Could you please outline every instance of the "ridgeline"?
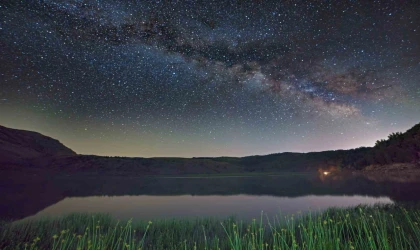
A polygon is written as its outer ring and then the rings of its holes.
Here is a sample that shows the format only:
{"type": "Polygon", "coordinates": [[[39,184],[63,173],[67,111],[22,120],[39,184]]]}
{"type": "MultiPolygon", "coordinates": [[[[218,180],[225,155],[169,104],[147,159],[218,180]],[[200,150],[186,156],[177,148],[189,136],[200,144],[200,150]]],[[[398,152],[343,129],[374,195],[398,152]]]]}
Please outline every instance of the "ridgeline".
{"type": "Polygon", "coordinates": [[[113,174],[156,175],[211,174],[238,174],[292,172],[314,172],[327,169],[332,170],[343,170],[347,169],[353,171],[371,169],[379,170],[383,167],[398,164],[408,164],[411,168],[420,169],[420,123],[404,133],[393,133],[385,140],[379,140],[373,148],[364,147],[348,150],[341,150],[305,153],[280,153],[261,156],[231,157],[162,158],[120,157],[112,157],[89,155],[79,155],[56,140],[35,132],[12,129],[0,126],[0,170],[11,171],[69,173],[113,174]]]}

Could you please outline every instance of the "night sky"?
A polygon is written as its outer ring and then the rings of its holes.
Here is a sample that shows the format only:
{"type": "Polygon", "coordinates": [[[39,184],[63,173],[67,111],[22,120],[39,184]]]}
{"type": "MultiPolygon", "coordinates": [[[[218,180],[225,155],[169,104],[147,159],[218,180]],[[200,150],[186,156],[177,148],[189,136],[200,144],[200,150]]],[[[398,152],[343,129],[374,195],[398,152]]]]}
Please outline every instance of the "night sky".
{"type": "Polygon", "coordinates": [[[56,0],[34,1],[5,0],[0,2],[0,125],[36,131],[55,138],[78,153],[87,154],[130,156],[239,156],[291,151],[302,152],[352,148],[372,145],[392,132],[404,131],[420,121],[420,1],[282,1],[166,1],[56,0]]]}

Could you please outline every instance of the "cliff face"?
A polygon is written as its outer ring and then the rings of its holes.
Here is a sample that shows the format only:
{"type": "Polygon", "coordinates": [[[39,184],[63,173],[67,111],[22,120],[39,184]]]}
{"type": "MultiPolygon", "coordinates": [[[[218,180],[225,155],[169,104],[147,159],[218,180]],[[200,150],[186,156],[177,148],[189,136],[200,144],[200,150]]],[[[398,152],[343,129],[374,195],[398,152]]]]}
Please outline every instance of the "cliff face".
{"type": "Polygon", "coordinates": [[[67,156],[78,155],[73,151],[66,147],[57,140],[54,139],[35,132],[8,128],[0,126],[0,165],[12,165],[12,166],[29,164],[33,160],[40,158],[59,156],[67,156]]]}

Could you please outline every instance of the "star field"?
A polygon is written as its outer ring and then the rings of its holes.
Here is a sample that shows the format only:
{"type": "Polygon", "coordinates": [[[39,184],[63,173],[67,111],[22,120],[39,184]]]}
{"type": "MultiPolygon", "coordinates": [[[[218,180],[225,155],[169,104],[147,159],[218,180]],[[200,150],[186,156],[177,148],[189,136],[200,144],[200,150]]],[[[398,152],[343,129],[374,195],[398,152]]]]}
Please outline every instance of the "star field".
{"type": "Polygon", "coordinates": [[[404,131],[419,121],[420,115],[420,4],[416,1],[318,1],[314,2],[292,1],[129,1],[94,0],[52,1],[10,1],[0,3],[0,125],[37,131],[56,138],[77,152],[85,154],[134,156],[237,156],[290,151],[304,152],[370,146],[391,132],[404,131]]]}

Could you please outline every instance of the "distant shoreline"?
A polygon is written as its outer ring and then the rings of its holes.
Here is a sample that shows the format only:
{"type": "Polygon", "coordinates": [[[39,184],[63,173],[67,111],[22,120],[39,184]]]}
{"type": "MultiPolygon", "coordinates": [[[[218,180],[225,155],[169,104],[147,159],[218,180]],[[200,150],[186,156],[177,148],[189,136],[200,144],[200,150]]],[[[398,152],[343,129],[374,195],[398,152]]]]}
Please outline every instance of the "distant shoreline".
{"type": "MultiPolygon", "coordinates": [[[[1,175],[7,178],[20,177],[69,177],[90,177],[129,178],[164,178],[168,179],[213,178],[241,178],[264,177],[291,176],[298,176],[315,175],[321,176],[324,174],[318,170],[309,171],[287,171],[265,172],[246,172],[224,173],[194,174],[195,173],[175,174],[144,174],[133,171],[133,172],[82,171],[67,172],[54,169],[34,168],[29,169],[24,167],[16,167],[12,168],[0,168],[1,175]]],[[[328,173],[328,176],[341,175],[361,175],[371,180],[383,182],[383,181],[414,182],[420,179],[420,164],[398,163],[396,164],[370,166],[362,170],[342,169],[334,171],[328,173]]]]}
{"type": "Polygon", "coordinates": [[[371,180],[378,182],[392,181],[393,182],[418,182],[420,179],[420,164],[410,163],[394,163],[396,164],[380,165],[372,165],[365,168],[356,172],[366,177],[371,180]]]}

